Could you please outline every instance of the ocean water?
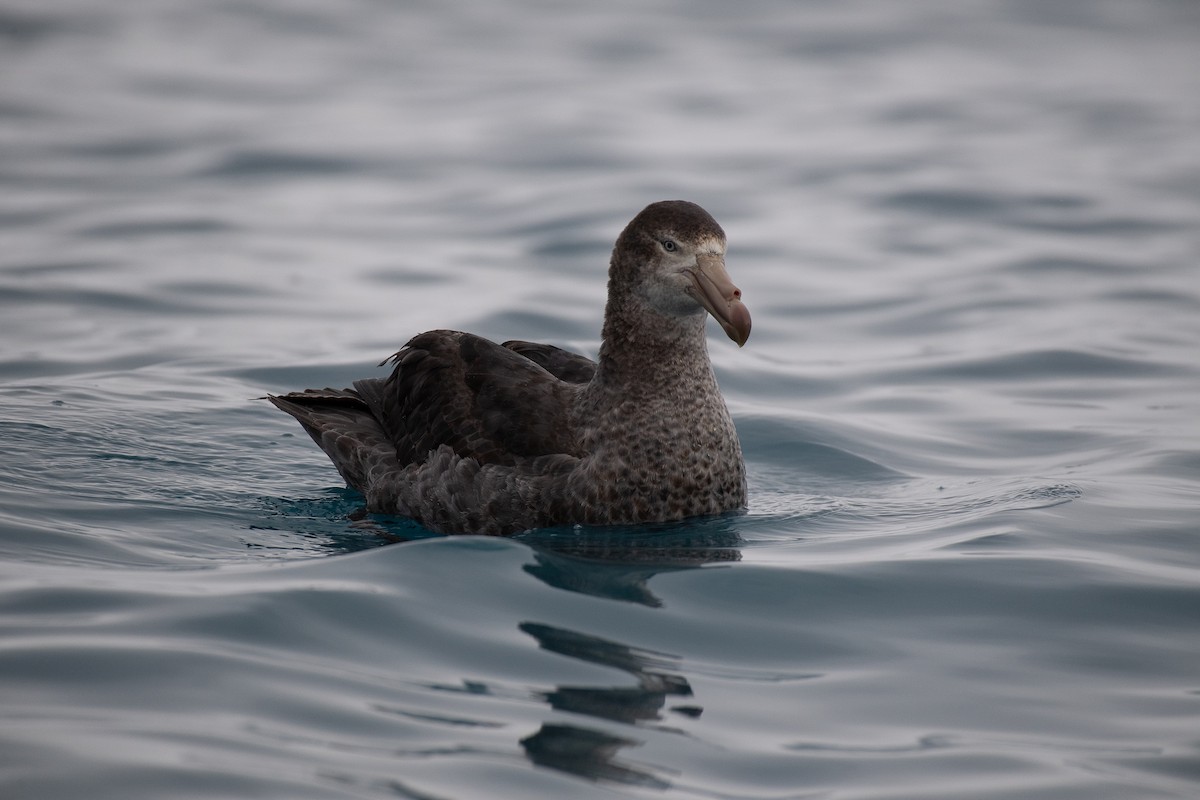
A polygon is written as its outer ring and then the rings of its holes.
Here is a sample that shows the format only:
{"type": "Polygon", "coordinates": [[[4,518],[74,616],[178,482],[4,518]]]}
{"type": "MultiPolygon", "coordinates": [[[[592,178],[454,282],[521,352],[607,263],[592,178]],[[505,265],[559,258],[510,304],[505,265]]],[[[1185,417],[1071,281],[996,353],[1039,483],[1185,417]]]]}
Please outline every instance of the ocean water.
{"type": "Polygon", "coordinates": [[[1120,800],[1200,797],[1200,6],[1187,2],[620,0],[605,3],[258,0],[9,1],[0,4],[0,796],[7,798],[347,798],[980,799],[1120,800]],[[729,234],[728,266],[754,317],[754,335],[741,351],[712,328],[709,347],[747,456],[751,500],[746,513],[647,528],[536,531],[508,539],[433,536],[407,520],[370,516],[296,424],[257,397],[383,373],[375,365],[418,331],[440,326],[597,351],[610,245],[623,224],[651,200],[688,198],[711,210],[729,234]]]}

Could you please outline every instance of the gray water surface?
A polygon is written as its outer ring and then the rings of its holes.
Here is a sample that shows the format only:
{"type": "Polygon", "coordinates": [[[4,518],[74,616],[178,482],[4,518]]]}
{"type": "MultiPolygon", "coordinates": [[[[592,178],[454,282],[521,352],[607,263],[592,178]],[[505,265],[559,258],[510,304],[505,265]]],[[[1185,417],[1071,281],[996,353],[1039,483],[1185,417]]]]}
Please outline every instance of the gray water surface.
{"type": "Polygon", "coordinates": [[[1068,799],[1196,798],[1200,781],[1200,6],[1179,2],[617,2],[571,6],[538,1],[402,2],[17,0],[0,6],[0,795],[6,798],[605,798],[1068,799]],[[754,317],[754,335],[741,351],[713,328],[709,347],[747,455],[751,500],[747,513],[646,528],[536,531],[509,539],[432,536],[408,520],[358,515],[362,504],[293,421],[256,399],[268,392],[349,384],[422,329],[445,327],[597,351],[608,255],[617,232],[646,203],[672,197],[703,204],[729,233],[728,266],[754,317]]]}

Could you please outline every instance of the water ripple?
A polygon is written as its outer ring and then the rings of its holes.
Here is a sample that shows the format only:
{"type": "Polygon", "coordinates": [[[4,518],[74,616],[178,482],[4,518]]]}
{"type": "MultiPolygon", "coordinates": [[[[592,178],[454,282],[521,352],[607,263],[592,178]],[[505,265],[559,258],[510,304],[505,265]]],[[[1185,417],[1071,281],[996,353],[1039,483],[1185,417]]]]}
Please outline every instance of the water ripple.
{"type": "Polygon", "coordinates": [[[449,3],[159,3],[71,3],[0,10],[0,231],[0,749],[7,757],[0,795],[40,798],[331,797],[645,797],[686,800],[754,797],[1193,798],[1196,786],[1200,599],[1194,528],[1200,475],[1197,252],[1197,7],[1182,2],[815,4],[617,1],[567,9],[521,0],[458,8],[449,3]],[[419,330],[446,326],[597,351],[611,242],[633,213],[655,199],[700,201],[728,231],[730,268],[755,316],[755,334],[741,350],[712,330],[710,351],[747,455],[750,501],[746,511],[662,525],[534,531],[506,540],[432,535],[410,520],[371,513],[296,425],[257,397],[295,387],[349,385],[419,330]]]}

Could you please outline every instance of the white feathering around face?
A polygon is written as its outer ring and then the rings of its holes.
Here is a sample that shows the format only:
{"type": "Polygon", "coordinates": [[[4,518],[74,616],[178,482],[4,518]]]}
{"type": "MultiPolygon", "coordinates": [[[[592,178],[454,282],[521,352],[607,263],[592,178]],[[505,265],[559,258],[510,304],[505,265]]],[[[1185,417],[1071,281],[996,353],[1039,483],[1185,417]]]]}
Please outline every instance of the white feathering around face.
{"type": "Polygon", "coordinates": [[[726,253],[726,242],[719,238],[711,236],[706,236],[697,242],[696,249],[697,255],[718,255],[723,257],[726,253]]]}

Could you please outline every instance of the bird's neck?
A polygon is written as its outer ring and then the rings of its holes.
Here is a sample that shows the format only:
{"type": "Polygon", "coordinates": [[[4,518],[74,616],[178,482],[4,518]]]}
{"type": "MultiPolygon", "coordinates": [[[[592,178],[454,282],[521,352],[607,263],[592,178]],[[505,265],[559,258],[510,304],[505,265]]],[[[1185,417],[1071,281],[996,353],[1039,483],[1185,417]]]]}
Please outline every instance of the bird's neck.
{"type": "Polygon", "coordinates": [[[647,311],[625,297],[625,302],[610,301],[606,313],[595,383],[604,386],[624,387],[624,391],[643,387],[657,389],[668,385],[684,391],[698,383],[708,383],[714,380],[708,355],[705,331],[706,315],[702,312],[682,317],[647,311]]]}

